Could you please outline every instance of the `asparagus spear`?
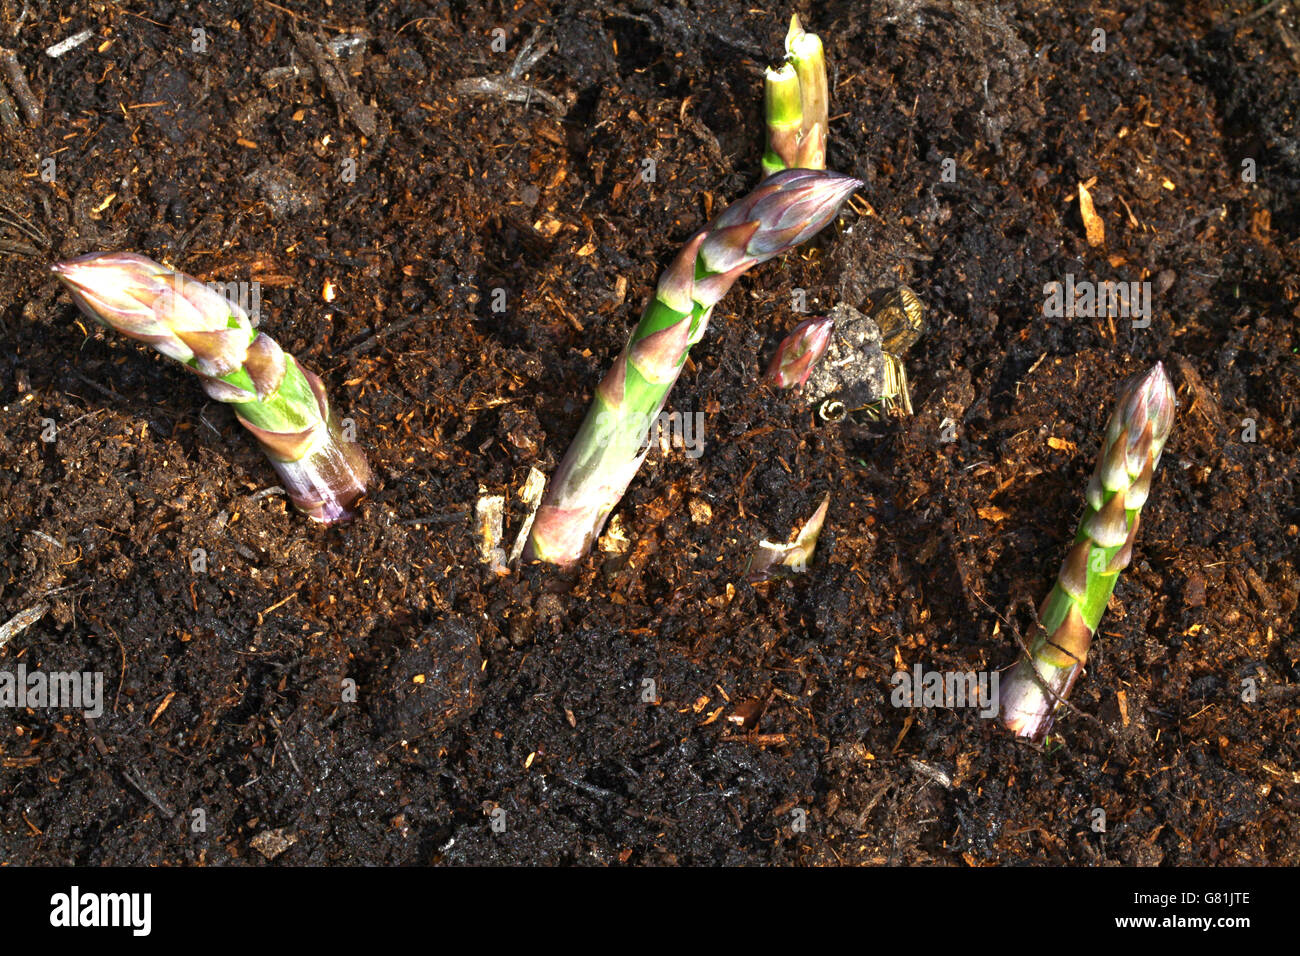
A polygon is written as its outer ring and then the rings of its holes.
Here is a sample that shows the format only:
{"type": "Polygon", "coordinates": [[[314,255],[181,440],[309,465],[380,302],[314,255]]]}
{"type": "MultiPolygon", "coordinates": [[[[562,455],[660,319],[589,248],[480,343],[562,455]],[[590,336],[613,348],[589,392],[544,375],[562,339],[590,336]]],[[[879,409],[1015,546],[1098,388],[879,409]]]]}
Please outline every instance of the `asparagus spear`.
{"type": "Polygon", "coordinates": [[[688,242],[659,282],[626,347],[599,386],[587,416],[554,477],[537,513],[524,557],[569,567],[587,554],[608,517],[637,472],[648,449],[646,438],[651,425],[659,414],[691,348],[704,334],[714,306],[743,272],[802,243],[828,224],[860,181],[840,174],[796,169],[780,172],[725,210],[688,242]]]}
{"type": "Polygon", "coordinates": [[[834,326],[834,319],[830,316],[822,316],[806,320],[798,324],[790,334],[781,342],[772,358],[764,379],[767,384],[779,389],[786,389],[803,386],[827,350],[834,326]]]}
{"type": "Polygon", "coordinates": [[[829,90],[822,44],[818,36],[804,31],[798,17],[793,15],[786,39],[786,59],[778,69],[768,68],[765,73],[765,112],[767,131],[767,147],[761,162],[765,177],[788,168],[825,169],[829,90]]]}
{"type": "Polygon", "coordinates": [[[135,253],[98,253],[52,265],[52,270],[70,291],[75,304],[91,319],[148,344],[196,373],[210,398],[233,405],[237,419],[253,434],[272,463],[294,505],[315,520],[326,524],[348,519],[367,488],[371,474],[358,444],[344,440],[320,379],[285,352],[266,334],[256,331],[245,309],[193,278],[135,253]]]}
{"type": "Polygon", "coordinates": [[[1141,510],[1148,497],[1154,472],[1174,422],[1175,393],[1160,362],[1124,387],[1109,423],[1099,462],[1086,490],[1087,508],[1051,593],[1040,610],[1041,629],[1030,647],[1030,653],[1000,686],[1002,722],[1018,736],[1041,742],[1051,727],[1055,709],[1069,694],[1079,674],[1120,572],[1130,563],[1141,510]]]}

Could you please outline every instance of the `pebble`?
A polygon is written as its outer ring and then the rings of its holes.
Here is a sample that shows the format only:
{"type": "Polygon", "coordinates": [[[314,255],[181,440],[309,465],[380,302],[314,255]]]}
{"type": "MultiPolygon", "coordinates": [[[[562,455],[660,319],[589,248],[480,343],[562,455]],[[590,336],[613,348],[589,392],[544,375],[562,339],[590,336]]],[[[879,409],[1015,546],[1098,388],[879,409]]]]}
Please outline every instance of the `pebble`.
{"type": "Polygon", "coordinates": [[[873,320],[852,306],[839,304],[829,312],[835,323],[830,343],[825,354],[814,369],[804,389],[804,395],[814,408],[831,398],[841,401],[846,409],[858,409],[881,400],[886,392],[885,363],[880,331],[873,320]]]}

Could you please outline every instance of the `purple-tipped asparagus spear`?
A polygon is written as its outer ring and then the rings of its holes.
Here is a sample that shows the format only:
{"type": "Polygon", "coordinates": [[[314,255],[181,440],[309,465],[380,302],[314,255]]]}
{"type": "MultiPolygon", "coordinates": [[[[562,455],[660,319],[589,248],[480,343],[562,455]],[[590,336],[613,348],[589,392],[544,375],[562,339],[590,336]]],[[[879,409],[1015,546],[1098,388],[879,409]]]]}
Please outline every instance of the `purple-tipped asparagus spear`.
{"type": "Polygon", "coordinates": [[[551,483],[537,513],[523,557],[570,567],[587,553],[641,465],[647,450],[646,435],[662,408],[691,347],[702,338],[714,306],[743,272],[804,242],[829,223],[861,181],[837,173],[794,169],[774,174],[744,198],[731,205],[691,239],[659,281],[655,293],[623,352],[599,386],[588,414],[551,483]]]}
{"type": "Polygon", "coordinates": [[[1130,564],[1141,510],[1148,497],[1154,472],[1173,425],[1176,404],[1174,390],[1160,362],[1124,387],[1109,423],[1099,462],[1086,490],[1087,508],[1073,544],[1061,568],[1056,583],[1040,611],[1041,630],[1030,648],[1030,657],[1021,661],[999,690],[1002,722],[1017,735],[1039,743],[1050,729],[1057,705],[1068,696],[1085,662],[1091,642],[1121,571],[1130,564]]]}
{"type": "Polygon", "coordinates": [[[255,436],[277,472],[293,504],[310,517],[325,524],[350,519],[370,480],[370,470],[357,443],[344,440],[320,379],[287,354],[269,336],[255,330],[245,309],[197,280],[135,253],[105,253],[89,255],[51,266],[82,312],[93,320],[146,343],[195,372],[210,398],[233,405],[238,420],[255,436]]]}
{"type": "Polygon", "coordinates": [[[827,315],[806,320],[798,324],[791,333],[780,343],[763,380],[768,384],[779,389],[801,387],[806,383],[814,368],[824,355],[829,344],[835,321],[827,315]]]}

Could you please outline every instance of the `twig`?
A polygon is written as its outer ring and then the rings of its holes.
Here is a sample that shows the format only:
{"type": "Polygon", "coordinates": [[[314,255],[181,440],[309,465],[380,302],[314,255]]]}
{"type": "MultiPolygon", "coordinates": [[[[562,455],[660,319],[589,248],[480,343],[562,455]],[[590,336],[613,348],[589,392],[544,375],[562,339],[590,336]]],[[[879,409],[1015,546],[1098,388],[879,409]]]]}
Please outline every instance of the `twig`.
{"type": "MultiPolygon", "coordinates": [[[[295,20],[309,20],[309,18],[303,15],[269,0],[255,0],[258,2],[287,15],[295,20]]],[[[309,21],[316,23],[321,26],[334,30],[345,31],[350,28],[325,21],[309,21]]]]}
{"type": "Polygon", "coordinates": [[[115,401],[128,401],[128,398],[96,382],[78,371],[74,371],[74,375],[80,380],[107,397],[115,401]]]}
{"type": "Polygon", "coordinates": [[[306,778],[298,764],[295,758],[292,750],[284,739],[283,729],[280,720],[271,712],[270,718],[274,724],[277,731],[278,743],[283,746],[289,759],[291,764],[301,779],[306,780],[306,778]]]}
{"type": "Polygon", "coordinates": [[[0,225],[8,226],[27,238],[33,240],[39,247],[48,248],[50,244],[48,238],[34,225],[18,212],[4,204],[0,202],[0,225]]]}
{"type": "Polygon", "coordinates": [[[85,29],[45,49],[46,56],[57,59],[68,52],[83,44],[93,36],[93,30],[85,29]]]}
{"type": "MultiPolygon", "coordinates": [[[[121,772],[124,778],[150,803],[154,806],[169,819],[173,819],[178,815],[175,811],[156,796],[150,789],[146,787],[141,779],[131,771],[119,765],[116,766],[121,772]]],[[[108,747],[98,733],[96,722],[93,718],[83,717],[84,724],[97,753],[109,764],[117,764],[114,752],[108,747]]]]}
{"type": "Polygon", "coordinates": [[[169,819],[174,819],[177,813],[163,802],[151,791],[129,770],[122,769],[123,776],[134,787],[154,806],[169,819]]]}
{"type": "Polygon", "coordinates": [[[4,84],[0,82],[0,122],[9,133],[17,133],[21,128],[16,106],[5,88],[4,84]]]}
{"type": "Polygon", "coordinates": [[[11,640],[41,619],[52,607],[47,601],[41,601],[34,605],[19,612],[0,627],[0,650],[11,640]]]}
{"type": "Polygon", "coordinates": [[[379,331],[370,334],[344,351],[343,355],[350,356],[369,351],[377,344],[381,335],[386,336],[404,329],[413,324],[419,317],[412,317],[384,325],[379,331]]]}
{"type": "Polygon", "coordinates": [[[40,125],[42,116],[41,108],[29,85],[14,51],[0,47],[0,63],[3,67],[14,95],[19,101],[30,124],[35,127],[40,125]]]}
{"type": "Polygon", "coordinates": [[[4,239],[0,239],[0,253],[7,253],[20,256],[27,258],[37,258],[41,251],[27,243],[4,239]]]}
{"type": "Polygon", "coordinates": [[[377,130],[375,110],[364,103],[348,83],[336,60],[328,54],[317,40],[298,28],[296,23],[290,23],[289,27],[298,47],[312,62],[320,78],[334,99],[340,111],[367,137],[374,137],[377,130]]]}
{"type": "Polygon", "coordinates": [[[1229,26],[1235,29],[1239,25],[1256,19],[1266,14],[1275,10],[1280,13],[1282,8],[1289,0],[1270,0],[1272,1],[1254,10],[1235,18],[1229,22],[1229,26]]]}
{"type": "MultiPolygon", "coordinates": [[[[1063,706],[1074,715],[1080,717],[1114,737],[1114,733],[1097,718],[1080,710],[1071,702],[1048,687],[1036,670],[1032,670],[1033,676],[1040,689],[1054,700],[1054,706],[1063,706]]],[[[1018,627],[1007,617],[997,612],[989,602],[972,590],[970,594],[1009,628],[1025,660],[1033,661],[1033,656],[1029,646],[1021,635],[1018,627]]],[[[1032,599],[1023,595],[1012,601],[1009,611],[1014,614],[1019,608],[1027,605],[1033,618],[1035,628],[1039,631],[1044,630],[1038,618],[1037,608],[1032,599]]]]}

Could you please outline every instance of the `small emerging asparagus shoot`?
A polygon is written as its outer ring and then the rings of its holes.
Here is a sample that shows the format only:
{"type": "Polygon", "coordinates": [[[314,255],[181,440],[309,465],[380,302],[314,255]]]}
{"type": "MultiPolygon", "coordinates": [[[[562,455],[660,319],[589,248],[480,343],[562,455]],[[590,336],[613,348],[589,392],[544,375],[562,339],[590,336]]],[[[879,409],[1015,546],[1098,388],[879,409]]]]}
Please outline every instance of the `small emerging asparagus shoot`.
{"type": "Polygon", "coordinates": [[[781,342],[771,361],[764,379],[766,383],[778,389],[801,388],[806,383],[814,368],[824,355],[830,342],[835,320],[828,315],[809,319],[802,322],[781,342]]]}
{"type": "Polygon", "coordinates": [[[343,436],[320,379],[265,334],[256,330],[243,307],[195,279],[135,253],[97,253],[52,265],[52,270],[69,290],[77,308],[94,321],[147,344],[194,372],[210,398],[233,405],[237,419],[257,440],[279,476],[293,505],[313,519],[327,524],[350,519],[370,480],[370,471],[360,447],[343,436]]]}
{"type": "Polygon", "coordinates": [[[810,563],[827,515],[831,497],[829,492],[809,520],[793,534],[793,540],[785,544],[779,544],[766,540],[761,541],[751,559],[751,564],[746,576],[751,583],[758,583],[768,580],[782,567],[797,573],[803,573],[810,563]]]}
{"type": "Polygon", "coordinates": [[[1028,658],[1023,658],[999,690],[1003,724],[1018,736],[1040,743],[1052,727],[1054,711],[1066,700],[1082,669],[1093,638],[1120,573],[1131,561],[1141,510],[1150,492],[1153,475],[1173,425],[1176,404],[1173,388],[1160,362],[1124,387],[1110,421],[1098,464],[1086,490],[1087,509],[1051,592],[1039,612],[1041,628],[1031,644],[1028,658]]]}

